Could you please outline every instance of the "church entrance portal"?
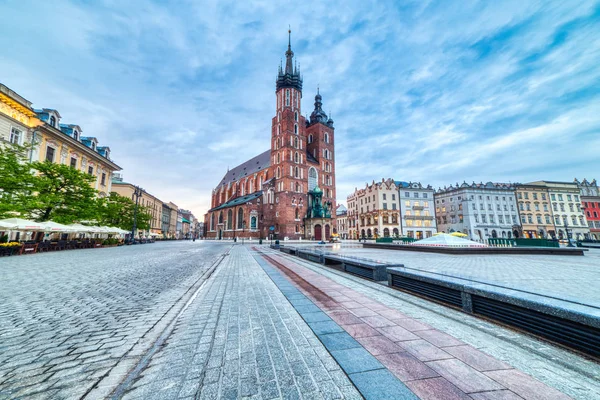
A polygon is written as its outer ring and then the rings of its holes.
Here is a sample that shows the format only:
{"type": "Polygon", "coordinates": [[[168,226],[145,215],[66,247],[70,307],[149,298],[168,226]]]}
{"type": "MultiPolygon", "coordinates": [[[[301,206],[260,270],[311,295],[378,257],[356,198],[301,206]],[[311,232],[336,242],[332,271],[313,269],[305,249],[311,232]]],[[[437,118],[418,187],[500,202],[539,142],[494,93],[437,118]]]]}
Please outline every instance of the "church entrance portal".
{"type": "Polygon", "coordinates": [[[318,224],[314,226],[314,234],[315,240],[320,241],[322,240],[322,226],[318,224]]]}
{"type": "Polygon", "coordinates": [[[329,240],[330,238],[330,227],[329,225],[325,225],[325,240],[329,240]]]}

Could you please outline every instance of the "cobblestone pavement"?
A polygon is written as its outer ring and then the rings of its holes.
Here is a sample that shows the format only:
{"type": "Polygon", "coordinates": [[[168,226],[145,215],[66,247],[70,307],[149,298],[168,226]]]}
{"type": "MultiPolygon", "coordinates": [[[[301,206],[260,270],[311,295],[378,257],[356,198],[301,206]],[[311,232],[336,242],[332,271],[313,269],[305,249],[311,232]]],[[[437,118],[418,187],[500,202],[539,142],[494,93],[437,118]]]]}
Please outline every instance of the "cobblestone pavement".
{"type": "Polygon", "coordinates": [[[232,399],[241,398],[264,399],[280,398],[293,399],[313,399],[362,398],[342,370],[280,291],[250,255],[246,247],[237,245],[208,281],[190,307],[185,311],[163,349],[153,357],[148,366],[125,394],[123,399],[232,399]]]}
{"type": "MultiPolygon", "coordinates": [[[[394,310],[390,312],[396,323],[401,322],[405,324],[404,330],[396,329],[405,334],[417,334],[424,326],[430,326],[459,340],[487,355],[495,358],[576,399],[600,399],[600,368],[599,364],[566,350],[537,339],[429,301],[326,267],[278,252],[272,250],[271,254],[288,260],[317,274],[310,279],[322,280],[324,276],[334,282],[326,284],[324,292],[340,299],[339,287],[331,292],[331,288],[338,284],[343,286],[342,292],[351,289],[361,301],[367,304],[376,302],[394,310]],[[407,323],[406,317],[415,321],[407,323]],[[399,319],[397,312],[404,316],[399,319]]],[[[425,358],[442,354],[429,347],[417,346],[405,349],[409,354],[425,358]]],[[[344,324],[356,325],[347,331],[357,333],[361,336],[371,331],[350,317],[344,324]]],[[[441,342],[439,346],[446,352],[453,351],[452,356],[460,359],[463,355],[454,352],[460,345],[455,349],[446,348],[441,342]]],[[[378,346],[390,345],[384,339],[383,343],[370,344],[376,353],[378,346]]],[[[411,344],[400,337],[396,344],[406,346],[411,344]]],[[[357,304],[350,303],[352,314],[357,304]]],[[[332,310],[336,313],[344,314],[343,310],[332,310]]],[[[552,398],[539,395],[539,399],[552,398]]],[[[471,395],[471,397],[486,398],[483,394],[479,397],[471,395]]],[[[356,308],[357,312],[361,313],[360,308],[356,308]]],[[[378,320],[370,321],[377,324],[378,320]]],[[[306,272],[301,277],[306,278],[306,272]]],[[[341,296],[344,301],[349,300],[341,296]]],[[[510,382],[505,381],[505,386],[510,382]]]]}
{"type": "Polygon", "coordinates": [[[161,331],[167,320],[178,311],[178,306],[186,297],[202,275],[231,245],[208,244],[201,242],[159,242],[152,244],[103,249],[77,250],[0,258],[0,399],[13,398],[68,399],[79,398],[88,392],[118,364],[122,366],[127,357],[134,359],[154,340],[153,333],[161,331]]]}
{"type": "Polygon", "coordinates": [[[391,250],[365,249],[355,244],[330,246],[319,246],[320,250],[336,252],[341,254],[403,264],[409,268],[487,282],[512,288],[590,305],[596,307],[600,307],[600,249],[590,249],[585,256],[518,255],[450,255],[391,250]]]}

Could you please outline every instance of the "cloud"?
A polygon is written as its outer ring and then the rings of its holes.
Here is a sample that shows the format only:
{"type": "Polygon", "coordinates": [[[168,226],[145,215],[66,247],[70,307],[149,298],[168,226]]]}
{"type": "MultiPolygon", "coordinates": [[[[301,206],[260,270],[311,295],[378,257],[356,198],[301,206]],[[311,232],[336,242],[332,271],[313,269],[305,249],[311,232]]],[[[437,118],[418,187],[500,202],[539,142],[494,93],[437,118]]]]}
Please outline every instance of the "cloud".
{"type": "Polygon", "coordinates": [[[228,169],[267,149],[275,107],[274,84],[276,71],[287,45],[287,24],[292,26],[292,46],[304,75],[303,114],[310,113],[317,84],[321,89],[325,111],[332,111],[336,128],[337,196],[342,202],[354,188],[382,178],[419,181],[437,186],[464,180],[524,181],[541,179],[566,180],[591,174],[598,162],[599,100],[598,92],[600,43],[597,33],[600,6],[595,1],[582,1],[575,7],[568,3],[527,1],[488,2],[382,1],[376,3],[357,1],[304,4],[282,19],[282,3],[265,1],[116,1],[84,2],[59,0],[49,3],[10,0],[3,4],[3,23],[0,27],[0,80],[38,106],[58,108],[65,122],[80,124],[86,135],[97,137],[101,144],[110,146],[114,160],[123,167],[126,180],[139,183],[156,196],[202,215],[210,204],[210,192],[228,169]]]}

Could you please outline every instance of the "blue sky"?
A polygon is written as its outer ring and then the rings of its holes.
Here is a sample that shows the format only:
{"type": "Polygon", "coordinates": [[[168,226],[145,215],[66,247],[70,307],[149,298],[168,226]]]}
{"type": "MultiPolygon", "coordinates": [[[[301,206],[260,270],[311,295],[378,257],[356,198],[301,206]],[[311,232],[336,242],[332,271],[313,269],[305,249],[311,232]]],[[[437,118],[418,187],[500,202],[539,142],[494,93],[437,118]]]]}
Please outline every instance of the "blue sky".
{"type": "Polygon", "coordinates": [[[112,158],[123,168],[125,180],[136,183],[157,196],[202,215],[209,206],[210,192],[228,169],[269,148],[270,123],[275,110],[275,75],[286,48],[288,23],[292,29],[292,46],[304,76],[303,113],[310,113],[317,85],[321,88],[324,107],[335,119],[338,202],[367,182],[389,177],[441,186],[464,181],[500,181],[567,180],[600,177],[600,3],[595,1],[345,1],[341,2],[211,1],[63,1],[0,0],[0,81],[33,102],[35,107],[58,108],[65,123],[79,124],[87,136],[97,136],[101,145],[110,145],[112,158]]]}

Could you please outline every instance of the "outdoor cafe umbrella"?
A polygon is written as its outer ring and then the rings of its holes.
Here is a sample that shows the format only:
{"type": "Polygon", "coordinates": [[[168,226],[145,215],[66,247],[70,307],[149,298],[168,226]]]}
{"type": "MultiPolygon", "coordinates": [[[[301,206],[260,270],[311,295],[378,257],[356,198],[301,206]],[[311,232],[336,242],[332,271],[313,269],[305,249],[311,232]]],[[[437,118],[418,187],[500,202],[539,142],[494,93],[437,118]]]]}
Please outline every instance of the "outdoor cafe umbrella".
{"type": "Polygon", "coordinates": [[[47,221],[43,223],[45,227],[45,231],[48,232],[75,232],[75,230],[70,226],[65,225],[51,221],[47,221]]]}
{"type": "Polygon", "coordinates": [[[40,223],[33,221],[23,219],[19,218],[7,218],[9,219],[0,220],[0,225],[9,227],[5,229],[20,231],[45,231],[44,223],[40,223]]]}
{"type": "Polygon", "coordinates": [[[91,228],[93,227],[91,227],[80,224],[72,224],[67,226],[72,229],[73,229],[72,232],[89,233],[90,233],[97,232],[91,228]]]}

